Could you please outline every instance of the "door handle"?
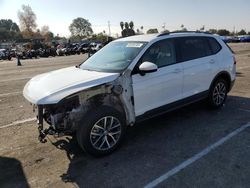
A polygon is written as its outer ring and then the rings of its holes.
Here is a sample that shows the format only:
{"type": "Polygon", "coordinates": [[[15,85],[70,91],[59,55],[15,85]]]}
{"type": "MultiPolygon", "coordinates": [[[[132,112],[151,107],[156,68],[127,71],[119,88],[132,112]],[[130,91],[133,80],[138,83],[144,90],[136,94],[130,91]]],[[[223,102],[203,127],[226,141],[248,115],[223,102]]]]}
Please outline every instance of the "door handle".
{"type": "Polygon", "coordinates": [[[174,69],[172,73],[176,73],[177,74],[181,72],[181,69],[177,68],[175,69],[174,69]]]}
{"type": "Polygon", "coordinates": [[[215,62],[215,60],[213,59],[209,61],[210,64],[214,64],[215,62]]]}

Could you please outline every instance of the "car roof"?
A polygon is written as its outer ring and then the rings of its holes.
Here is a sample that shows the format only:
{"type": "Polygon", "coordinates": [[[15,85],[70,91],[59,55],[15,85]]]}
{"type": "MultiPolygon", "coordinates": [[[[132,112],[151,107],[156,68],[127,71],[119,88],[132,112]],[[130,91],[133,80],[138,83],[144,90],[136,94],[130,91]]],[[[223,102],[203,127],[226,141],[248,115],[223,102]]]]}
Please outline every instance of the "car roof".
{"type": "Polygon", "coordinates": [[[174,33],[158,34],[150,34],[140,35],[136,35],[128,37],[121,38],[116,40],[117,41],[134,41],[149,42],[155,39],[159,38],[159,39],[164,37],[165,38],[171,38],[177,36],[175,37],[188,36],[211,36],[215,37],[217,36],[208,33],[196,32],[175,32],[177,33],[172,32],[174,33]]]}
{"type": "Polygon", "coordinates": [[[143,35],[136,35],[128,37],[121,38],[115,41],[135,41],[148,42],[156,38],[158,34],[147,34],[143,35]]]}

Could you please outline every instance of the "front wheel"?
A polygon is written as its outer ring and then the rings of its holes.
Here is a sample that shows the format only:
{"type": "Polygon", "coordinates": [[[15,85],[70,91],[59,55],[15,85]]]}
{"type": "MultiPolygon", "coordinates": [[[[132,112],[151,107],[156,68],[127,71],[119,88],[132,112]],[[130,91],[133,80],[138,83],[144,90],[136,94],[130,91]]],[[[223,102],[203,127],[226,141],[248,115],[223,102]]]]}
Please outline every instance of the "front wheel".
{"type": "Polygon", "coordinates": [[[220,108],[225,103],[227,96],[228,90],[228,86],[227,82],[223,79],[218,79],[212,86],[210,89],[209,94],[208,101],[211,107],[216,108],[220,108]]]}
{"type": "Polygon", "coordinates": [[[86,115],[81,122],[77,131],[77,139],[80,147],[88,153],[95,156],[101,156],[109,154],[115,150],[120,144],[125,133],[126,126],[124,116],[116,110],[110,107],[102,106],[95,110],[93,110],[86,115]]]}

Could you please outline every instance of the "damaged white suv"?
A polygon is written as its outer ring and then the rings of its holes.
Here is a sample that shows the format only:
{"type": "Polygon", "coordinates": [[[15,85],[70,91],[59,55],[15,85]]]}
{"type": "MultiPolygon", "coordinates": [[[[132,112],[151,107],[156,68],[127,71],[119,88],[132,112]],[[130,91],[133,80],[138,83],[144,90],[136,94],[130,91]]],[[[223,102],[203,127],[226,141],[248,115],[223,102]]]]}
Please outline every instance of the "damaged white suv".
{"type": "Polygon", "coordinates": [[[236,65],[234,55],[227,45],[217,36],[205,33],[187,32],[183,33],[171,33],[156,35],[140,35],[116,40],[110,43],[80,65],[75,67],[66,68],[39,75],[31,79],[26,85],[23,92],[25,98],[37,108],[38,128],[40,141],[44,143],[46,134],[76,134],[78,142],[82,149],[91,154],[97,156],[108,154],[115,150],[120,144],[128,125],[133,125],[138,121],[152,117],[202,99],[207,99],[210,105],[217,108],[223,105],[235,79],[236,65]],[[45,130],[43,123],[44,119],[48,124],[45,130]]]}

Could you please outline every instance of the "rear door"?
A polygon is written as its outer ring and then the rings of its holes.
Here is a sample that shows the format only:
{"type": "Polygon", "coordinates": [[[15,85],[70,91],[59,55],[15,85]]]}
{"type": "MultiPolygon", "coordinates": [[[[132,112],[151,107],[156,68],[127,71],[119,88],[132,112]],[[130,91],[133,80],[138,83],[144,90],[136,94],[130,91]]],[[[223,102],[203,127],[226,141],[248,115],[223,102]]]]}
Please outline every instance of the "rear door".
{"type": "Polygon", "coordinates": [[[178,40],[178,46],[180,53],[182,63],[183,67],[183,98],[185,98],[202,92],[208,90],[212,81],[214,77],[217,61],[216,57],[212,55],[211,49],[208,41],[206,37],[179,37],[178,40]]]}

